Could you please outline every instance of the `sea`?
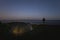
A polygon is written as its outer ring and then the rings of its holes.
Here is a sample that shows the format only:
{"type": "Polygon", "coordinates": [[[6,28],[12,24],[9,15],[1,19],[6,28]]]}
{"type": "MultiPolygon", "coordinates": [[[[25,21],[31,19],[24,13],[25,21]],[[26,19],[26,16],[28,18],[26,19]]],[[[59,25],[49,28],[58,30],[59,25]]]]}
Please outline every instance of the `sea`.
{"type": "MultiPolygon", "coordinates": [[[[41,20],[3,20],[0,22],[4,23],[15,22],[22,22],[34,24],[43,24],[43,21],[41,20]]],[[[54,25],[60,25],[60,20],[47,20],[46,19],[45,24],[54,25]]]]}

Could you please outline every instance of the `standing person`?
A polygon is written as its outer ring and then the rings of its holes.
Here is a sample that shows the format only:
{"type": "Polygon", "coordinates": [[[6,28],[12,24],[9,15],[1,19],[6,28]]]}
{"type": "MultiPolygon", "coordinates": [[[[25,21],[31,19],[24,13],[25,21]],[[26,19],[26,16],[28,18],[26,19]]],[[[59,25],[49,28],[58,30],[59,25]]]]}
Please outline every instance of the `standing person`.
{"type": "Polygon", "coordinates": [[[45,18],[42,19],[43,23],[45,23],[45,18]]]}

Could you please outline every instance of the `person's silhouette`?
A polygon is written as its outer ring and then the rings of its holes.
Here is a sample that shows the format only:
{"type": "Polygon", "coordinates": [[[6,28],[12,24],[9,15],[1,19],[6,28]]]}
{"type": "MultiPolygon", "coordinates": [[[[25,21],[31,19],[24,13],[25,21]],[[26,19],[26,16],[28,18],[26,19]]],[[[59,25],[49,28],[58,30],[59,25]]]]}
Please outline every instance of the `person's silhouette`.
{"type": "Polygon", "coordinates": [[[43,23],[45,23],[45,18],[42,19],[43,23]]]}

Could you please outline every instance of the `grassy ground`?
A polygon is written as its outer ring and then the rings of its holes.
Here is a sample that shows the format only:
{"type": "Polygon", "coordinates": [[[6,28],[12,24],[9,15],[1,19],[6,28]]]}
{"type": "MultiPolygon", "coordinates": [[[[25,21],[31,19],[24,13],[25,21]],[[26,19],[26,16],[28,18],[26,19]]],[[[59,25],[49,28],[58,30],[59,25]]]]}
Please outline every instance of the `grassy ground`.
{"type": "Polygon", "coordinates": [[[2,39],[5,40],[6,39],[6,40],[13,40],[14,39],[15,40],[21,39],[21,40],[32,40],[33,39],[33,40],[38,40],[39,39],[39,40],[46,40],[47,39],[49,40],[49,39],[52,39],[53,38],[53,39],[56,39],[57,37],[60,36],[59,34],[60,34],[60,25],[47,25],[47,24],[39,24],[39,25],[34,24],[32,26],[33,27],[33,30],[24,34],[23,36],[18,36],[18,37],[15,37],[10,34],[8,34],[8,31],[6,29],[8,29],[8,27],[6,28],[6,25],[0,25],[0,30],[2,31],[0,32],[0,39],[2,39]],[[48,39],[48,38],[50,38],[48,39]]]}

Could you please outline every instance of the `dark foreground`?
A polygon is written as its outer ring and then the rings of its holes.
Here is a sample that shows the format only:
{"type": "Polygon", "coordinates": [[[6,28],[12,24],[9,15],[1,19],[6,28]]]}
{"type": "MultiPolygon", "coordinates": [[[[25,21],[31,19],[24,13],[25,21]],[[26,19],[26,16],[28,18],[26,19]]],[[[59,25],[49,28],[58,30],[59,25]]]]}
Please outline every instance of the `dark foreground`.
{"type": "Polygon", "coordinates": [[[5,27],[5,23],[4,25],[0,25],[0,40],[56,40],[54,39],[58,40],[56,39],[60,38],[60,25],[50,25],[44,24],[36,25],[32,25],[33,29],[33,30],[26,33],[21,36],[13,36],[13,35],[9,33],[7,29],[9,28],[5,27]]]}

